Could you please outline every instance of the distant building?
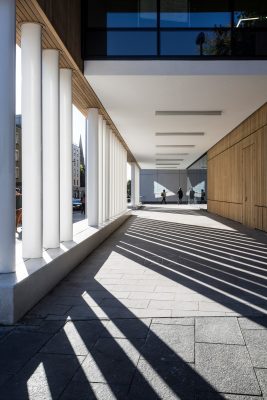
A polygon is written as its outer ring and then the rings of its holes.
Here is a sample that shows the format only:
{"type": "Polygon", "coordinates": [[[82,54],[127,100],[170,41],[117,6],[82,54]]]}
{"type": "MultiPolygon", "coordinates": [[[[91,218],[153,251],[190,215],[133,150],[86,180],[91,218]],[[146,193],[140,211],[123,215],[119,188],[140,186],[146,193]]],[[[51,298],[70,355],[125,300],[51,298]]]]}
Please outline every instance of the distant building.
{"type": "Polygon", "coordinates": [[[84,154],[82,140],[80,135],[79,145],[80,151],[80,181],[81,191],[84,191],[85,187],[85,165],[84,154]]]}
{"type": "Polygon", "coordinates": [[[21,124],[21,115],[17,115],[16,118],[16,134],[15,153],[15,165],[16,171],[15,169],[16,183],[16,187],[21,187],[22,185],[22,144],[21,131],[22,133],[21,124]]]}
{"type": "Polygon", "coordinates": [[[79,197],[80,179],[80,147],[74,144],[72,146],[72,154],[73,174],[73,197],[79,197]]]}

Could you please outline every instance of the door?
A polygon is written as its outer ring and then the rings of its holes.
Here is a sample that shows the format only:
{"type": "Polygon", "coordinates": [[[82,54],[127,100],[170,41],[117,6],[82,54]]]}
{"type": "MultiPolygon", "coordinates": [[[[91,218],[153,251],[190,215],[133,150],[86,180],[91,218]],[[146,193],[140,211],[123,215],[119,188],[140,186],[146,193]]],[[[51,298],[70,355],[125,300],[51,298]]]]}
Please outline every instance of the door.
{"type": "Polygon", "coordinates": [[[248,226],[255,227],[254,204],[254,185],[255,157],[254,144],[251,144],[243,149],[243,223],[248,226]]]}

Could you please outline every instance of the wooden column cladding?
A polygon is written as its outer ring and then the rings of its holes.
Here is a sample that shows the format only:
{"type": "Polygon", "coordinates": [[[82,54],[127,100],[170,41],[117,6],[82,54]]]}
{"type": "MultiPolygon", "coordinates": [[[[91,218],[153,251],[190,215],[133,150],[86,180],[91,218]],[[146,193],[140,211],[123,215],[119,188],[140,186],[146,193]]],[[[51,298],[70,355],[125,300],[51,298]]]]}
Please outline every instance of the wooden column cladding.
{"type": "Polygon", "coordinates": [[[66,29],[71,30],[71,15],[69,15],[74,6],[75,0],[38,0],[16,0],[16,34],[17,44],[20,45],[21,25],[24,22],[37,22],[43,25],[42,46],[45,50],[50,48],[60,50],[60,68],[71,68],[73,71],[73,104],[82,112],[84,116],[87,116],[89,108],[98,108],[100,112],[127,151],[128,157],[128,162],[136,162],[132,154],[106,110],[84,76],[81,70],[82,64],[79,53],[76,48],[74,55],[75,41],[80,49],[80,37],[73,36],[74,32],[79,32],[80,27],[77,27],[77,15],[79,7],[75,8],[76,12],[74,14],[75,28],[73,32],[65,32],[66,29]],[[63,3],[65,8],[65,12],[61,13],[63,3]]]}
{"type": "Polygon", "coordinates": [[[242,223],[248,226],[262,230],[267,232],[267,103],[266,103],[250,116],[220,141],[208,151],[208,211],[242,223]]]}

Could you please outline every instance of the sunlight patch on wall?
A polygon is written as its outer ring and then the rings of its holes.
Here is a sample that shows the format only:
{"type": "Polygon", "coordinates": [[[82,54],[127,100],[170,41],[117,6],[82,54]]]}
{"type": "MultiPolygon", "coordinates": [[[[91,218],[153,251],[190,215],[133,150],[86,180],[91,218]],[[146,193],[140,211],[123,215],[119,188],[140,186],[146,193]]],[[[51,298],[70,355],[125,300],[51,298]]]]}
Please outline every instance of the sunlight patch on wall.
{"type": "Polygon", "coordinates": [[[165,189],[166,193],[167,193],[167,197],[170,196],[172,196],[176,194],[172,191],[171,191],[166,187],[162,185],[155,181],[154,182],[154,194],[155,198],[161,198],[161,194],[164,189],[165,189]]]}

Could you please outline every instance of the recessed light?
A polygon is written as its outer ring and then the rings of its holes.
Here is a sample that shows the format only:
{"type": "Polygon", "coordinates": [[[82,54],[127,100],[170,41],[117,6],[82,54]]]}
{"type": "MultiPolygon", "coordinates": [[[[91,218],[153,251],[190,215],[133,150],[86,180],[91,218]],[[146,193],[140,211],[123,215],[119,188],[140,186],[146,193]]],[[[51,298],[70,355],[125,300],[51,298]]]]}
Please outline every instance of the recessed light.
{"type": "Polygon", "coordinates": [[[174,163],[176,164],[170,163],[172,164],[164,163],[156,163],[156,166],[177,166],[181,164],[179,163],[174,163]]]}
{"type": "Polygon", "coordinates": [[[156,159],[156,161],[184,161],[184,159],[175,159],[168,158],[164,159],[156,159]]]}
{"type": "Polygon", "coordinates": [[[190,154],[188,153],[157,153],[154,155],[159,156],[186,156],[190,154]]]}
{"type": "Polygon", "coordinates": [[[196,146],[194,145],[156,145],[156,147],[167,148],[191,148],[196,146]]]}
{"type": "Polygon", "coordinates": [[[204,136],[204,132],[168,132],[159,132],[155,133],[155,136],[204,136]]]}
{"type": "Polygon", "coordinates": [[[213,116],[222,115],[222,111],[218,110],[195,110],[197,111],[190,110],[187,110],[183,111],[157,111],[156,110],[155,115],[162,116],[201,116],[199,115],[209,116],[207,115],[213,116]]]}

